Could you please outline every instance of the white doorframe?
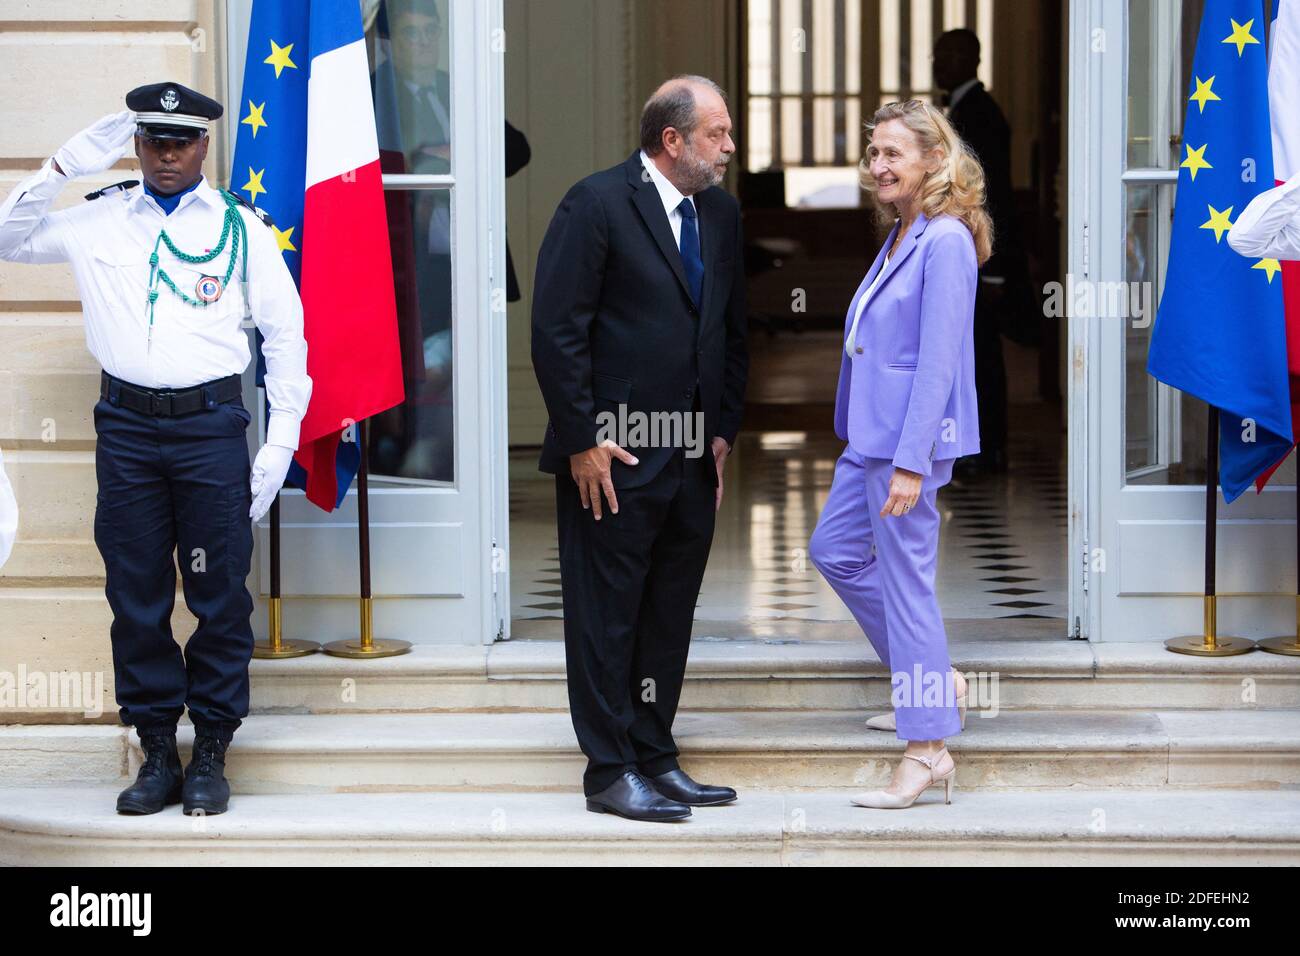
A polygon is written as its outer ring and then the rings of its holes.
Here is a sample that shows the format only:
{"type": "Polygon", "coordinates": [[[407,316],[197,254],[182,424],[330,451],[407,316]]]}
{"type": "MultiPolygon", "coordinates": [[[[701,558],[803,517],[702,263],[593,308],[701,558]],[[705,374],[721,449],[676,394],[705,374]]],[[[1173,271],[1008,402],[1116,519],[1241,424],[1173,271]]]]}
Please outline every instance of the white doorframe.
{"type": "MultiPolygon", "coordinates": [[[[1090,542],[1098,540],[1095,462],[1091,451],[1100,445],[1096,354],[1098,349],[1096,324],[1070,313],[1068,318],[1069,372],[1067,392],[1069,521],[1067,535],[1068,617],[1071,636],[1093,640],[1098,631],[1098,602],[1093,599],[1090,542]]],[[[1092,278],[1091,238],[1100,220],[1092,158],[1098,155],[1107,132],[1095,104],[1105,101],[1101,87],[1106,75],[1094,63],[1094,46],[1106,38],[1095,34],[1102,0],[1071,0],[1068,20],[1068,44],[1067,277],[1088,282],[1092,278]]]]}
{"type": "Polygon", "coordinates": [[[483,592],[491,598],[483,602],[483,643],[510,639],[510,582],[508,414],[508,339],[505,255],[505,187],[504,154],[505,92],[504,59],[507,48],[502,0],[465,0],[473,5],[479,22],[476,31],[483,54],[476,59],[477,101],[480,105],[477,148],[482,161],[476,165],[486,176],[478,192],[486,235],[488,267],[487,306],[479,313],[489,318],[483,341],[484,358],[479,367],[487,371],[479,376],[480,408],[484,410],[486,440],[482,444],[482,473],[490,478],[481,502],[484,524],[490,531],[488,583],[483,592]]]}
{"type": "MultiPolygon", "coordinates": [[[[1081,636],[1096,641],[1153,641],[1202,631],[1204,485],[1139,484],[1126,480],[1125,419],[1125,340],[1128,319],[1070,315],[1069,406],[1070,450],[1070,614],[1081,636]]],[[[1126,191],[1140,184],[1177,183],[1176,169],[1127,170],[1129,4],[1122,0],[1071,0],[1070,30],[1068,271],[1075,280],[1102,284],[1125,281],[1126,191]]],[[[1256,638],[1294,630],[1295,556],[1295,488],[1270,484],[1260,496],[1249,490],[1230,506],[1219,497],[1217,569],[1220,633],[1256,638]]],[[[1165,461],[1178,453],[1170,444],[1179,441],[1176,391],[1159,401],[1160,454],[1165,461]]]]}
{"type": "MultiPolygon", "coordinates": [[[[505,449],[504,172],[503,32],[501,0],[445,0],[451,87],[452,160],[450,176],[385,177],[386,188],[445,188],[451,191],[453,342],[454,481],[442,483],[373,476],[369,488],[375,634],[424,643],[486,644],[508,634],[507,458],[505,449]]],[[[282,492],[282,575],[285,636],[324,640],[355,636],[358,622],[356,484],[338,510],[328,515],[308,503],[300,490],[282,492]]],[[[250,0],[226,0],[229,102],[227,128],[231,143],[237,129],[250,0]]],[[[256,633],[264,637],[269,566],[264,542],[269,529],[265,520],[255,530],[255,572],[248,582],[258,608],[253,620],[256,633]]],[[[246,393],[252,396],[251,369],[246,378],[246,393]]]]}

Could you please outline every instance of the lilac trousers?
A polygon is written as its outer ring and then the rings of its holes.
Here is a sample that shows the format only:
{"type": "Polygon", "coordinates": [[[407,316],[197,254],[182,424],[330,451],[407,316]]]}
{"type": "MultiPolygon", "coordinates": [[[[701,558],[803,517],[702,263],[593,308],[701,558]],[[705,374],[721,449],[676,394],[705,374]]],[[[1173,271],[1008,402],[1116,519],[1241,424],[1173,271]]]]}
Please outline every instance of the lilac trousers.
{"type": "Polygon", "coordinates": [[[945,630],[934,588],[940,519],[936,506],[937,490],[950,480],[954,459],[934,460],[931,475],[924,477],[918,503],[903,516],[880,516],[895,466],[887,459],[863,457],[847,446],[836,464],[831,490],[809,544],[809,557],[856,618],[885,667],[890,671],[898,737],[907,740],[935,740],[960,733],[945,630]]]}

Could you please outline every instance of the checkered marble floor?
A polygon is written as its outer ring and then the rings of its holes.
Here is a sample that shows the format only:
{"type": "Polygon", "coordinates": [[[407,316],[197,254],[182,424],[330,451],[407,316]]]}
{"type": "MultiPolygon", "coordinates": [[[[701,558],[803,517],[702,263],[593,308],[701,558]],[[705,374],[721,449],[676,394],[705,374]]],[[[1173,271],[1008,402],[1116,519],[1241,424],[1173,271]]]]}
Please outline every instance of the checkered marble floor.
{"type": "MultiPolygon", "coordinates": [[[[697,623],[852,622],[852,617],[806,556],[807,544],[828,493],[835,463],[844,445],[831,434],[802,432],[743,433],[727,469],[725,496],[696,613],[697,623]]],[[[1064,637],[1066,612],[1066,478],[1064,442],[1013,438],[1009,452],[1012,464],[1008,472],[966,483],[956,479],[939,492],[939,507],[943,516],[936,590],[947,622],[951,623],[1017,619],[1041,635],[1046,627],[1064,637]]],[[[536,471],[536,451],[511,452],[511,559],[513,616],[516,622],[563,617],[554,516],[554,479],[536,471]]]]}

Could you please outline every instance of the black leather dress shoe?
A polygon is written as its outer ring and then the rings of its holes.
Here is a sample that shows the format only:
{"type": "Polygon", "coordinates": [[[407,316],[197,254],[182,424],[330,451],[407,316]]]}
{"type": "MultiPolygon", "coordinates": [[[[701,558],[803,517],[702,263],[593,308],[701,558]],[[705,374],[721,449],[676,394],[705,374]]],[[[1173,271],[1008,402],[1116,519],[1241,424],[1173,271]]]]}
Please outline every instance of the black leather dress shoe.
{"type": "Polygon", "coordinates": [[[118,814],[152,814],[181,801],[182,773],[175,732],[164,734],[141,734],[140,741],[145,757],[134,783],[119,794],[116,806],[118,814]]]}
{"type": "Polygon", "coordinates": [[[229,742],[210,735],[200,734],[195,737],[191,761],[186,769],[182,793],[184,814],[190,815],[200,812],[204,814],[220,814],[228,809],[230,787],[224,775],[224,757],[229,742]]]}
{"type": "Polygon", "coordinates": [[[589,811],[603,813],[613,813],[629,819],[654,822],[678,820],[691,816],[691,809],[662,795],[649,785],[641,774],[627,770],[613,785],[587,798],[586,805],[589,811]]]}
{"type": "Polygon", "coordinates": [[[713,806],[725,804],[734,801],[737,797],[737,792],[733,788],[699,784],[679,768],[660,775],[648,778],[652,786],[664,796],[678,803],[690,806],[713,806]]]}

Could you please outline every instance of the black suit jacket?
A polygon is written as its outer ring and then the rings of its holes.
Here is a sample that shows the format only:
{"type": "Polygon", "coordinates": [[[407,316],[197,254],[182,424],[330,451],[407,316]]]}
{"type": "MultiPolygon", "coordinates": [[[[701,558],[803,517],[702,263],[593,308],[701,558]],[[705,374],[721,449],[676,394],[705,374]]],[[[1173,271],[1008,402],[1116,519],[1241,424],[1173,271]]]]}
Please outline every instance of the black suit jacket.
{"type": "MultiPolygon", "coordinates": [[[[401,128],[403,147],[407,152],[408,172],[424,174],[445,174],[450,172],[450,160],[419,153],[419,148],[449,145],[450,130],[443,128],[425,94],[412,92],[403,76],[398,74],[395,84],[396,102],[401,128]]],[[[432,90],[449,118],[451,110],[449,73],[438,69],[433,75],[432,90]]]]}
{"type": "MultiPolygon", "coordinates": [[[[637,150],[623,163],[587,177],[568,190],[550,224],[538,254],[532,306],[532,360],[549,415],[539,467],[544,472],[568,474],[569,456],[597,445],[598,412],[618,412],[621,403],[628,413],[692,412],[697,390],[704,423],[703,454],[715,435],[733,444],[740,425],[747,368],[747,330],[740,213],[737,201],[719,186],[695,194],[704,269],[701,309],[693,303],[672,230],[655,185],[644,172],[637,150]]],[[[614,460],[611,475],[615,487],[635,487],[650,480],[672,456],[674,448],[629,446],[640,462],[635,467],[614,460]]]]}
{"type": "Polygon", "coordinates": [[[1010,128],[1000,107],[980,82],[976,82],[956,103],[948,117],[955,130],[976,153],[984,170],[986,183],[986,206],[994,225],[994,254],[982,269],[988,275],[1013,276],[1023,264],[1023,251],[1015,211],[1011,180],[1010,128]]]}

